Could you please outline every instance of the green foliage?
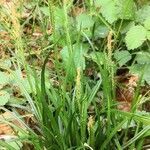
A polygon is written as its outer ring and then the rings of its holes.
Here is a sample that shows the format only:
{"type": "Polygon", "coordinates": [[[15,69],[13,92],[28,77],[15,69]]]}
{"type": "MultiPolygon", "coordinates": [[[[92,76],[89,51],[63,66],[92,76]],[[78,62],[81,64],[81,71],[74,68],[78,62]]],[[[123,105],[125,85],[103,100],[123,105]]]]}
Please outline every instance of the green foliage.
{"type": "Polygon", "coordinates": [[[109,30],[108,27],[107,27],[103,25],[99,25],[95,30],[94,34],[96,38],[106,38],[108,34],[109,30]]]}
{"type": "Polygon", "coordinates": [[[149,15],[150,13],[150,5],[143,5],[145,6],[141,6],[143,7],[137,11],[136,14],[136,21],[141,22],[139,23],[143,23],[143,21],[144,21],[150,17],[149,15]]]}
{"type": "Polygon", "coordinates": [[[150,64],[150,53],[148,52],[138,52],[135,59],[136,60],[138,64],[150,64]]]}
{"type": "Polygon", "coordinates": [[[89,55],[90,56],[90,60],[91,59],[98,64],[102,64],[100,65],[104,64],[105,57],[104,53],[100,52],[96,52],[94,53],[94,52],[89,55]]]}
{"type": "Polygon", "coordinates": [[[117,9],[115,3],[116,5],[115,1],[109,0],[99,0],[98,2],[101,7],[101,12],[102,14],[109,23],[112,23],[118,19],[118,14],[117,9]]]}
{"type": "MultiPolygon", "coordinates": [[[[75,68],[74,69],[80,68],[84,70],[85,68],[85,59],[84,55],[87,53],[88,47],[86,44],[77,44],[73,45],[73,61],[75,65],[75,68]]],[[[64,64],[67,68],[67,66],[69,59],[70,55],[69,57],[69,52],[67,47],[64,47],[61,52],[61,55],[64,62],[64,64]]]]}
{"type": "Polygon", "coordinates": [[[150,31],[147,31],[147,39],[150,40],[150,31]]]}
{"type": "Polygon", "coordinates": [[[101,12],[102,14],[108,22],[112,24],[113,22],[118,20],[119,19],[133,19],[135,15],[135,9],[136,11],[135,5],[133,0],[121,0],[123,1],[117,0],[113,0],[115,1],[109,0],[97,0],[96,3],[97,6],[98,4],[100,8],[101,6],[101,12]]]}
{"type": "Polygon", "coordinates": [[[40,7],[41,12],[46,16],[50,16],[50,14],[49,7],[40,7]]]}
{"type": "Polygon", "coordinates": [[[142,76],[143,82],[144,84],[144,81],[148,82],[146,83],[150,85],[150,75],[149,77],[150,71],[150,65],[148,64],[137,64],[133,65],[130,69],[131,73],[135,74],[139,74],[137,75],[142,76]]]}
{"type": "Polygon", "coordinates": [[[126,43],[129,50],[132,49],[139,48],[137,47],[141,46],[146,39],[146,30],[143,26],[139,25],[131,27],[129,31],[127,32],[125,40],[126,40],[126,43]]]}
{"type": "Polygon", "coordinates": [[[0,85],[3,86],[9,83],[9,75],[8,74],[4,72],[0,72],[0,85]]]}
{"type": "Polygon", "coordinates": [[[125,51],[117,51],[114,53],[114,57],[118,63],[120,67],[124,65],[130,60],[132,59],[130,58],[132,58],[130,53],[128,51],[124,50],[125,51]]]}
{"type": "Polygon", "coordinates": [[[150,30],[150,18],[149,18],[145,20],[144,23],[144,27],[148,30],[150,30]]]}
{"type": "MultiPolygon", "coordinates": [[[[143,149],[142,141],[150,135],[149,129],[150,119],[150,113],[142,111],[136,106],[141,106],[142,100],[146,101],[150,97],[139,96],[139,90],[141,83],[145,86],[145,82],[150,85],[150,45],[150,34],[149,5],[139,7],[134,0],[105,0],[85,1],[79,4],[72,4],[72,1],[44,1],[34,1],[32,5],[28,6],[27,12],[30,12],[29,18],[23,18],[19,19],[14,23],[19,22],[20,29],[22,34],[17,34],[23,43],[19,43],[17,38],[13,40],[14,44],[13,47],[7,48],[11,51],[12,61],[0,62],[0,104],[2,112],[8,111],[4,105],[9,106],[15,114],[15,119],[23,124],[25,128],[20,130],[10,122],[4,119],[0,122],[10,124],[17,132],[19,137],[11,143],[0,141],[0,145],[9,149],[18,148],[22,149],[22,142],[28,142],[33,144],[34,148],[38,150],[43,149],[47,150],[92,149],[98,150],[115,149],[143,149]],[[116,102],[115,81],[116,70],[125,67],[130,69],[130,74],[137,74],[142,78],[136,91],[135,97],[132,104],[136,111],[126,112],[117,109],[118,102],[116,102]],[[33,59],[32,52],[33,50],[38,61],[38,65],[28,62],[28,55],[33,59]],[[27,116],[32,114],[31,127],[22,119],[27,116]],[[21,117],[16,111],[19,107],[26,114],[21,117]],[[41,33],[37,37],[33,37],[36,26],[41,33]],[[21,51],[24,58],[23,63],[19,58],[17,54],[21,51]],[[81,13],[72,14],[72,9],[76,7],[81,13]],[[24,28],[26,27],[32,30],[28,33],[24,28]],[[51,34],[47,33],[50,28],[51,34]],[[94,77],[98,72],[99,76],[94,77]],[[112,38],[109,37],[112,32],[112,38]],[[17,98],[16,93],[20,95],[17,98]],[[22,137],[18,131],[21,131],[22,137]]],[[[11,28],[7,30],[12,34],[16,32],[11,28]]]]}
{"type": "Polygon", "coordinates": [[[9,93],[5,91],[2,91],[1,89],[0,94],[0,106],[3,106],[4,105],[9,101],[10,97],[9,93]]]}
{"type": "Polygon", "coordinates": [[[119,1],[121,0],[116,0],[116,10],[118,11],[118,15],[120,19],[124,19],[133,20],[135,16],[136,8],[134,1],[135,0],[123,0],[119,1]]]}
{"type": "Polygon", "coordinates": [[[93,26],[94,22],[91,15],[90,17],[88,14],[84,13],[81,14],[76,17],[77,24],[77,28],[78,30],[83,29],[89,28],[93,26]]]}

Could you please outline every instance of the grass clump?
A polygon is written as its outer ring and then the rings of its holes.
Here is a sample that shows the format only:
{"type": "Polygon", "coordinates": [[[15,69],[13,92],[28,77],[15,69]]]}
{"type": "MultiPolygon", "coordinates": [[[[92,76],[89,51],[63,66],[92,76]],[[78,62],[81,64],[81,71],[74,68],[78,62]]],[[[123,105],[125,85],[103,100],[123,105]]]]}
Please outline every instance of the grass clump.
{"type": "Polygon", "coordinates": [[[16,3],[16,1],[6,2],[1,6],[1,12],[2,14],[0,28],[9,38],[2,43],[2,47],[5,52],[2,59],[10,62],[10,65],[2,64],[0,66],[2,74],[9,73],[7,82],[0,82],[2,89],[8,93],[10,97],[6,103],[1,106],[1,114],[8,112],[12,115],[10,120],[6,117],[2,117],[0,124],[6,124],[15,131],[15,137],[8,141],[4,135],[4,141],[0,141],[0,146],[9,149],[33,149],[37,150],[44,149],[56,150],[87,149],[95,150],[116,149],[141,149],[149,146],[147,142],[150,135],[150,125],[149,112],[144,108],[144,104],[148,105],[149,97],[149,78],[147,77],[149,70],[149,32],[147,23],[148,18],[143,25],[140,19],[144,19],[137,13],[142,12],[144,16],[144,13],[149,10],[149,4],[143,5],[140,3],[121,1],[112,2],[103,0],[91,1],[45,1],[40,0],[20,3],[16,3]],[[132,101],[128,100],[126,95],[126,99],[118,100],[116,94],[118,86],[122,90],[132,91],[135,93],[131,97],[132,101]],[[139,76],[134,88],[132,78],[123,78],[129,75],[139,76]],[[127,112],[117,106],[124,106],[124,103],[130,105],[127,112]],[[142,40],[139,34],[139,26],[144,31],[142,40]],[[142,92],[142,87],[147,87],[146,91],[142,92]],[[118,76],[122,79],[120,84],[118,80],[118,76]],[[21,125],[15,123],[16,119],[21,125]],[[132,43],[132,38],[137,41],[132,43]],[[140,71],[138,67],[143,68],[140,71]],[[5,56],[8,52],[8,57],[5,56]]]}

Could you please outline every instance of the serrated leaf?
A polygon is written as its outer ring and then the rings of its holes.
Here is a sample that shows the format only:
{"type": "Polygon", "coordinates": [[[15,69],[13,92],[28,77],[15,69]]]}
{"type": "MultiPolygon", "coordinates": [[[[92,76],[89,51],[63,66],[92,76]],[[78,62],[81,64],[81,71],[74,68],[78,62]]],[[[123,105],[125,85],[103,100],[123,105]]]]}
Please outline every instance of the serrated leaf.
{"type": "Polygon", "coordinates": [[[125,64],[132,58],[130,53],[129,52],[124,50],[125,51],[117,51],[114,53],[114,57],[117,61],[119,65],[119,66],[123,66],[125,64]]]}
{"type": "Polygon", "coordinates": [[[132,49],[139,48],[137,47],[141,46],[146,39],[147,33],[145,32],[147,32],[145,28],[143,26],[139,25],[136,26],[132,27],[131,27],[129,31],[128,31],[126,35],[125,40],[127,47],[129,50],[132,49]]]}
{"type": "Polygon", "coordinates": [[[144,23],[142,22],[149,18],[150,10],[150,5],[144,5],[142,8],[137,11],[136,16],[136,21],[137,21],[141,23],[144,23]]]}
{"type": "Polygon", "coordinates": [[[10,97],[9,93],[3,90],[1,90],[0,93],[0,106],[3,106],[9,101],[10,97]]]}
{"type": "Polygon", "coordinates": [[[112,23],[118,19],[118,12],[115,1],[109,0],[100,0],[97,2],[100,6],[101,4],[101,12],[103,16],[108,22],[112,24],[112,23]]]}
{"type": "Polygon", "coordinates": [[[124,19],[133,19],[135,15],[135,9],[136,11],[135,6],[135,5],[133,0],[123,0],[119,1],[121,0],[116,0],[116,5],[118,13],[119,18],[124,19]]]}
{"type": "Polygon", "coordinates": [[[150,53],[146,52],[141,52],[137,53],[135,60],[136,60],[138,64],[150,64],[150,53]]]}
{"type": "Polygon", "coordinates": [[[94,22],[92,18],[92,17],[85,13],[83,13],[81,14],[76,17],[77,24],[77,28],[79,31],[81,27],[81,29],[84,28],[89,28],[93,26],[94,22]]]}

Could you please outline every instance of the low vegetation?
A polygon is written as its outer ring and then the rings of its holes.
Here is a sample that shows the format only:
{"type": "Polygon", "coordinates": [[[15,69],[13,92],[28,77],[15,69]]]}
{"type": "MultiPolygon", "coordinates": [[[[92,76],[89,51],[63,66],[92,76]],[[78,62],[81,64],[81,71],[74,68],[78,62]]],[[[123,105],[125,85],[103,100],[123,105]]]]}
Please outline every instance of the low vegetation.
{"type": "Polygon", "coordinates": [[[113,150],[134,150],[150,149],[150,54],[150,3],[146,0],[42,0],[30,0],[20,1],[15,0],[9,1],[1,0],[0,3],[0,103],[0,149],[17,150],[25,149],[46,150],[113,150]]]}

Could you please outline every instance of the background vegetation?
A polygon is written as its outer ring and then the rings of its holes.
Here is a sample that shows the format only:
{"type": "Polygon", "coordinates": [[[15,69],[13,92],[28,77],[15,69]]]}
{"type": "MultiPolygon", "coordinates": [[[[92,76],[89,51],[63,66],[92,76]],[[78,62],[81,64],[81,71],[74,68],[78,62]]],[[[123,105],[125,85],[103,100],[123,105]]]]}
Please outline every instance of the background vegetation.
{"type": "Polygon", "coordinates": [[[81,149],[100,150],[123,149],[138,150],[150,148],[150,116],[149,112],[150,108],[149,100],[150,70],[150,3],[146,0],[69,0],[29,0],[21,1],[13,0],[11,1],[0,1],[0,59],[0,145],[0,149],[32,149],[39,150],[43,149],[58,150],[77,150],[81,149]],[[123,93],[125,89],[126,97],[121,100],[123,93]],[[121,89],[119,94],[117,89],[121,89]]]}

